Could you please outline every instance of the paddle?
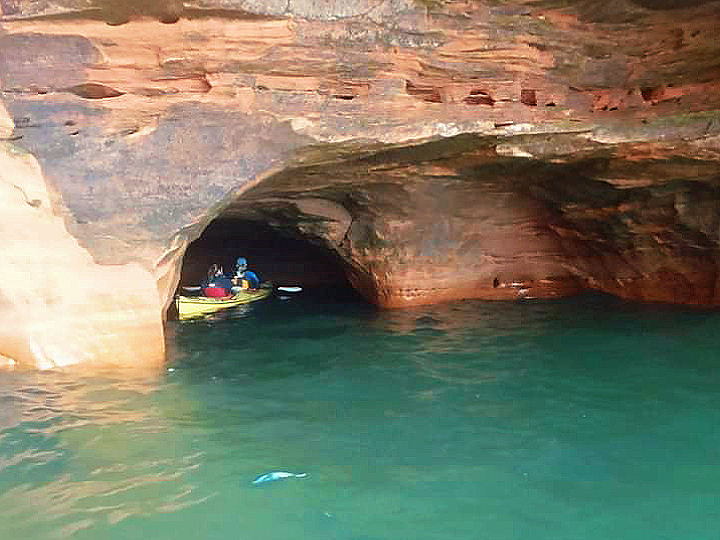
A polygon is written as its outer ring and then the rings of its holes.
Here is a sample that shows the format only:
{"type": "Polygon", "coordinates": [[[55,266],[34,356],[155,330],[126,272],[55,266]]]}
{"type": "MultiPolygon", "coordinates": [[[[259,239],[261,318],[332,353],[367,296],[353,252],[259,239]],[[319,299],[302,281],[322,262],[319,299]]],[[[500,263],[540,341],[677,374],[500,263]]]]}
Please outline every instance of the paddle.
{"type": "MultiPolygon", "coordinates": [[[[300,292],[303,290],[302,287],[296,286],[281,286],[276,289],[281,292],[294,293],[300,292]]],[[[189,292],[199,292],[202,288],[199,286],[183,286],[183,289],[189,292]]]]}

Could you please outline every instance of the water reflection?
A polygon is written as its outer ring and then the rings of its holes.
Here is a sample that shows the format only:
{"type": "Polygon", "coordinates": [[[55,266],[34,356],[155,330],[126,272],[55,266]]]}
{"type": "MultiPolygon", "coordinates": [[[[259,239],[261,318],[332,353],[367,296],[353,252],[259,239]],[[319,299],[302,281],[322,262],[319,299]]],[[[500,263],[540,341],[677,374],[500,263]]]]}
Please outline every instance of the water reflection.
{"type": "MultiPolygon", "coordinates": [[[[374,321],[375,326],[396,337],[405,336],[409,340],[395,342],[400,346],[410,348],[410,358],[420,372],[426,376],[451,385],[479,385],[505,378],[515,378],[525,376],[528,370],[528,335],[542,335],[545,317],[531,306],[519,304],[504,304],[501,310],[497,304],[477,301],[468,301],[445,305],[420,307],[412,309],[379,312],[374,321]]],[[[433,389],[421,392],[420,399],[426,399],[435,395],[439,390],[433,389]]]]}
{"type": "Polygon", "coordinates": [[[192,490],[193,471],[200,466],[203,455],[180,436],[167,418],[190,406],[179,385],[173,385],[158,369],[101,371],[90,375],[70,369],[61,371],[9,371],[0,376],[0,403],[4,404],[0,423],[0,536],[24,538],[65,538],[85,530],[112,525],[133,516],[144,516],[172,512],[202,502],[213,496],[211,492],[201,493],[192,490]]]}
{"type": "MultiPolygon", "coordinates": [[[[163,373],[8,373],[0,379],[0,538],[251,538],[258,540],[383,538],[608,538],[611,525],[588,535],[586,515],[596,515],[619,530],[639,519],[649,524],[660,515],[653,506],[659,497],[672,512],[684,497],[689,501],[680,516],[697,539],[718,528],[712,505],[720,480],[717,473],[718,372],[717,317],[652,318],[606,313],[591,303],[585,308],[568,303],[506,304],[471,302],[413,310],[377,312],[364,306],[304,303],[300,299],[259,304],[245,317],[168,325],[169,364],[163,373]],[[273,470],[304,471],[308,478],[258,489],[251,484],[256,475],[273,470]]],[[[671,511],[661,526],[644,528],[655,537],[677,520],[671,511]]]]}

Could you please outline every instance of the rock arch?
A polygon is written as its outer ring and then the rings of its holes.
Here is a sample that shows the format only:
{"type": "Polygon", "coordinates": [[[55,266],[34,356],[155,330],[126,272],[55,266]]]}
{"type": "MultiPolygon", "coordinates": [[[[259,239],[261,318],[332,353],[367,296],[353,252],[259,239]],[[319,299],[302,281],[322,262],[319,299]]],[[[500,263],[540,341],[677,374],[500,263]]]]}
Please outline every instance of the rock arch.
{"type": "MultiPolygon", "coordinates": [[[[44,284],[56,257],[36,258],[42,246],[18,256],[13,239],[37,226],[56,239],[68,274],[81,273],[91,282],[137,280],[132,305],[144,306],[134,320],[151,333],[154,357],[162,353],[162,315],[178,283],[183,252],[216,217],[230,215],[292,230],[337,256],[351,283],[369,300],[385,308],[463,298],[527,298],[594,288],[632,299],[715,306],[718,302],[720,143],[720,88],[717,1],[688,1],[671,10],[650,9],[644,2],[615,2],[607,9],[588,9],[588,2],[565,2],[561,8],[510,0],[501,3],[400,1],[374,2],[202,2],[192,9],[173,1],[151,6],[128,1],[116,21],[77,11],[77,2],[5,1],[0,14],[0,90],[8,115],[0,114],[4,192],[13,225],[3,228],[11,276],[31,260],[32,282],[44,284]]],[[[114,356],[110,341],[92,340],[103,328],[80,325],[92,315],[124,318],[124,299],[115,291],[96,309],[87,292],[59,302],[74,309],[67,335],[82,328],[89,340],[59,348],[6,331],[0,354],[40,366],[114,356]]],[[[74,290],[71,281],[18,296],[12,278],[0,278],[0,302],[8,319],[35,323],[62,320],[52,295],[74,290]]],[[[104,0],[87,4],[102,10],[104,0]]]]}

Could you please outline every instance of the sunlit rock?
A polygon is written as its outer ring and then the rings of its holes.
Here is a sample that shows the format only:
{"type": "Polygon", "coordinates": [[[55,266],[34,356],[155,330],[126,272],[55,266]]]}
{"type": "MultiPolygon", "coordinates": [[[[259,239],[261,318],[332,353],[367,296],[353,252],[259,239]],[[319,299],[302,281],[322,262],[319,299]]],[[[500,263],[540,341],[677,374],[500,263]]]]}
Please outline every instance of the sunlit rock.
{"type": "Polygon", "coordinates": [[[161,305],[153,275],[136,263],[111,266],[98,265],[67,231],[61,218],[53,214],[51,201],[38,164],[33,157],[10,143],[0,143],[0,183],[3,223],[0,233],[0,265],[3,277],[0,281],[0,311],[4,322],[0,331],[0,357],[12,360],[16,365],[51,368],[81,363],[92,365],[114,364],[124,366],[162,361],[164,348],[160,309],[161,305]]]}
{"type": "MultiPolygon", "coordinates": [[[[70,235],[106,275],[111,265],[149,273],[163,314],[178,284],[184,251],[212,220],[254,222],[329,252],[353,285],[376,305],[394,307],[465,298],[522,299],[557,296],[590,288],[632,299],[698,305],[718,305],[719,246],[717,218],[720,143],[719,1],[695,0],[675,2],[488,2],[401,0],[349,2],[218,0],[140,2],[132,0],[14,0],[0,3],[0,84],[8,118],[0,113],[0,134],[36,158],[52,194],[52,207],[70,235]]],[[[34,207],[16,196],[13,201],[21,215],[34,207]]]]}
{"type": "Polygon", "coordinates": [[[2,103],[0,103],[0,139],[7,139],[11,137],[14,129],[14,124],[7,111],[2,103]]]}

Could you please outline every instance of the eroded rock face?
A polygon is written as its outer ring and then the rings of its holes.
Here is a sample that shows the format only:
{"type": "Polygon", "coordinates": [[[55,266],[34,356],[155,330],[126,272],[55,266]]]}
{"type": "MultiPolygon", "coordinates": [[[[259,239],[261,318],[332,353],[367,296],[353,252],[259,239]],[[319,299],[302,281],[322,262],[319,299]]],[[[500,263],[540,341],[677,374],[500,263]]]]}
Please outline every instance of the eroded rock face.
{"type": "MultiPolygon", "coordinates": [[[[372,302],[392,307],[463,298],[502,299],[555,296],[591,287],[632,299],[712,306],[718,302],[716,286],[720,201],[717,182],[720,174],[719,156],[708,154],[705,160],[686,158],[683,144],[665,147],[660,156],[637,158],[643,152],[638,145],[620,144],[611,151],[579,134],[565,137],[534,136],[517,143],[518,152],[537,154],[532,158],[498,157],[498,138],[466,136],[435,143],[372,154],[364,158],[291,169],[267,179],[223,210],[223,217],[268,222],[290,234],[298,232],[343,254],[352,283],[372,302]],[[337,207],[307,204],[308,193],[337,207]]],[[[657,151],[651,144],[644,152],[657,151]]]]}
{"type": "Polygon", "coordinates": [[[399,306],[469,297],[500,298],[558,295],[589,287],[636,299],[707,305],[718,304],[718,159],[720,155],[720,41],[720,2],[696,0],[668,3],[621,0],[608,3],[507,0],[503,2],[400,0],[349,2],[218,0],[149,2],[92,0],[0,0],[0,80],[2,100],[16,128],[0,118],[0,135],[36,157],[53,195],[50,204],[69,232],[100,266],[136,264],[152,275],[165,306],[177,285],[182,252],[214,217],[254,219],[337,252],[353,284],[378,306],[399,306]]]}
{"type": "Polygon", "coordinates": [[[5,363],[50,368],[83,362],[92,365],[130,365],[158,363],[163,359],[164,343],[160,311],[161,303],[153,274],[136,263],[112,266],[99,266],[67,231],[61,218],[53,215],[49,196],[37,160],[11,143],[1,142],[0,147],[0,190],[2,203],[3,225],[0,231],[0,267],[3,278],[0,282],[0,313],[3,323],[0,333],[0,359],[5,363]]]}

